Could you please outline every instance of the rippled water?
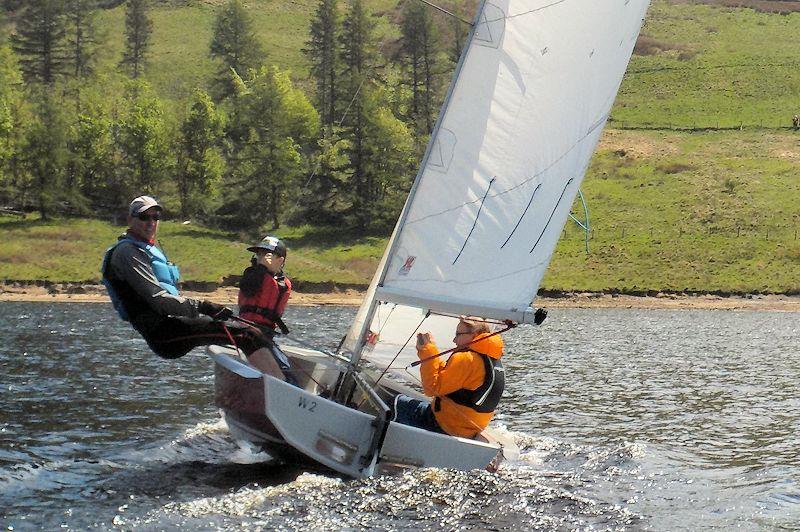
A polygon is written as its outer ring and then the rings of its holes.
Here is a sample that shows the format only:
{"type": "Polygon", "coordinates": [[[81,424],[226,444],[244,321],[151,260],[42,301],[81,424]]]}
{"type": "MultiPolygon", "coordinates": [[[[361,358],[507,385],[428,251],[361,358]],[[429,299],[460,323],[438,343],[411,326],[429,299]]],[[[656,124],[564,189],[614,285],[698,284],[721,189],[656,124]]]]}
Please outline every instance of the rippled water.
{"type": "MultiPolygon", "coordinates": [[[[213,366],[200,350],[174,362],[158,359],[131,329],[120,323],[109,306],[92,304],[0,303],[0,524],[15,530],[69,528],[218,529],[232,527],[300,529],[628,529],[632,530],[793,529],[800,527],[800,366],[797,362],[800,313],[609,310],[553,310],[542,328],[519,328],[507,336],[508,392],[495,419],[513,433],[524,453],[518,462],[505,464],[499,473],[416,470],[404,474],[357,481],[272,463],[266,455],[238,446],[229,437],[213,405],[213,366]]],[[[323,347],[334,348],[356,310],[349,307],[292,308],[286,315],[296,334],[323,347]]]]}

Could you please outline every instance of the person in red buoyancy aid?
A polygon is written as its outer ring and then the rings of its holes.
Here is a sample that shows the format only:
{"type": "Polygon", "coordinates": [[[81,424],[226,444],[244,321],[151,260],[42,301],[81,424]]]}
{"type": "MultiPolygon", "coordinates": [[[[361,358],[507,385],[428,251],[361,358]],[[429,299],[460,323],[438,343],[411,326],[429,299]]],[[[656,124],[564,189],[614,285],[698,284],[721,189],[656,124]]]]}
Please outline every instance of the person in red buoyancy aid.
{"type": "MultiPolygon", "coordinates": [[[[281,319],[291,293],[291,281],[283,272],[287,251],[285,244],[279,239],[273,236],[267,236],[259,243],[246,249],[254,253],[250,265],[243,273],[238,297],[239,317],[258,324],[269,335],[279,328],[284,335],[290,331],[281,319]]],[[[266,370],[278,377],[283,376],[287,382],[296,383],[289,360],[276,344],[252,353],[249,359],[252,364],[262,370],[266,370]]]]}

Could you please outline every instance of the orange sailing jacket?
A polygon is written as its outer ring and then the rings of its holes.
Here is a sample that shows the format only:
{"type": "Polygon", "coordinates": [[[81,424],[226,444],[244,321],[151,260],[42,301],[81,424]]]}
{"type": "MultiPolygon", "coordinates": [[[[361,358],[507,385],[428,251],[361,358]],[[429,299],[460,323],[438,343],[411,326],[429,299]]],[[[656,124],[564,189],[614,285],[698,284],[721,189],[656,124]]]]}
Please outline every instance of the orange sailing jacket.
{"type": "MultiPolygon", "coordinates": [[[[478,353],[484,354],[497,361],[502,357],[503,343],[500,335],[480,334],[475,342],[470,345],[471,350],[452,353],[446,362],[438,357],[425,362],[420,367],[422,383],[425,394],[435,398],[433,406],[436,421],[445,432],[451,435],[472,438],[487,426],[494,412],[482,413],[468,406],[461,405],[446,396],[459,390],[475,390],[483,384],[486,374],[484,359],[478,353]]],[[[440,351],[432,341],[418,350],[418,357],[422,359],[435,355],[440,351]]]]}

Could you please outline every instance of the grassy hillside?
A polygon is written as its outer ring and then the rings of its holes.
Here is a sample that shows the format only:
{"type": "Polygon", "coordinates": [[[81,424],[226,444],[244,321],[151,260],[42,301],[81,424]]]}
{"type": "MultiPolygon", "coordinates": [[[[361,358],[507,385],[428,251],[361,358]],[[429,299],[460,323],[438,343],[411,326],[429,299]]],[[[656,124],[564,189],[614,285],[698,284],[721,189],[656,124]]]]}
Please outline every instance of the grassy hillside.
{"type": "MultiPolygon", "coordinates": [[[[800,186],[800,133],[786,129],[793,113],[800,113],[800,60],[797,56],[800,12],[783,14],[668,0],[654,0],[608,127],[582,187],[591,208],[592,236],[589,255],[584,252],[582,231],[569,223],[543,284],[544,289],[645,291],[650,290],[756,292],[797,292],[800,288],[800,247],[797,236],[800,208],[796,203],[800,186]],[[680,132],[673,128],[733,127],[737,130],[680,132]],[[655,130],[623,130],[622,126],[655,130]]],[[[100,256],[121,229],[93,220],[61,220],[51,223],[0,217],[0,279],[71,281],[97,280],[100,256]]],[[[164,98],[180,99],[211,76],[213,65],[207,54],[217,0],[153,9],[154,44],[147,76],[164,98]]],[[[297,279],[316,282],[367,283],[385,246],[385,239],[355,239],[332,230],[302,227],[281,229],[292,250],[287,270],[297,279]]],[[[242,236],[165,222],[161,234],[167,253],[182,266],[185,279],[210,281],[241,272],[248,258],[242,236]]],[[[305,80],[307,64],[300,50],[307,39],[308,18],[317,5],[315,0],[287,3],[274,0],[249,0],[247,4],[272,62],[293,70],[296,80],[305,80]]],[[[116,63],[122,47],[123,9],[104,11],[102,18],[111,46],[104,61],[116,63]]],[[[393,10],[394,0],[371,0],[383,36],[397,34],[384,14],[393,10]]],[[[750,2],[755,6],[772,5],[768,2],[750,2]]]]}
{"type": "Polygon", "coordinates": [[[800,292],[800,207],[796,204],[800,193],[800,133],[728,132],[665,133],[607,130],[582,187],[590,207],[590,221],[593,229],[589,255],[584,252],[583,231],[570,221],[544,281],[544,288],[561,289],[642,291],[646,290],[756,292],[800,292]]]}
{"type": "MultiPolygon", "coordinates": [[[[667,0],[653,0],[611,119],[617,126],[704,127],[736,127],[740,125],[789,126],[792,113],[800,111],[800,59],[797,55],[797,39],[800,34],[800,1],[797,11],[784,14],[753,9],[667,0]]],[[[182,100],[197,86],[204,87],[215,67],[208,54],[216,11],[223,0],[188,1],[182,5],[158,5],[151,10],[154,30],[146,76],[164,99],[182,100]]],[[[291,70],[296,81],[309,88],[307,58],[301,53],[308,38],[309,20],[317,5],[316,0],[285,2],[277,0],[249,0],[245,4],[254,21],[254,27],[268,54],[267,62],[291,70]]],[[[124,8],[102,11],[101,24],[106,33],[105,64],[114,65],[121,56],[124,34],[124,8]]],[[[368,0],[381,36],[389,41],[398,35],[397,27],[391,21],[396,19],[396,0],[368,0]]],[[[789,4],[785,2],[741,2],[736,3],[766,9],[772,4],[789,4]]],[[[440,20],[445,16],[432,9],[433,16],[440,20]]],[[[393,48],[391,44],[383,44],[383,52],[393,48]]]]}
{"type": "MultiPolygon", "coordinates": [[[[152,83],[162,98],[177,100],[185,99],[197,87],[205,87],[218,65],[208,56],[217,9],[226,2],[220,0],[189,2],[181,6],[154,6],[149,13],[153,23],[152,45],[145,74],[146,79],[152,83]]],[[[307,87],[308,61],[302,51],[308,40],[310,19],[318,5],[317,0],[303,0],[288,2],[277,0],[250,0],[244,4],[253,21],[253,27],[267,54],[266,62],[291,71],[294,79],[307,87]]],[[[124,5],[101,12],[100,25],[105,31],[108,47],[104,61],[107,66],[118,62],[122,54],[124,43],[124,5]]],[[[378,35],[396,35],[396,30],[390,26],[386,17],[379,15],[392,8],[396,2],[389,0],[368,0],[368,4],[376,14],[378,35]]]]}
{"type": "MultiPolygon", "coordinates": [[[[797,54],[800,31],[800,12],[781,14],[762,12],[752,9],[675,3],[657,0],[652,2],[637,45],[637,54],[633,57],[612,113],[612,120],[618,125],[634,126],[643,125],[694,127],[737,127],[741,125],[790,126],[792,114],[800,112],[800,58],[797,54]]],[[[778,4],[778,2],[752,2],[752,4],[778,4]]]]}

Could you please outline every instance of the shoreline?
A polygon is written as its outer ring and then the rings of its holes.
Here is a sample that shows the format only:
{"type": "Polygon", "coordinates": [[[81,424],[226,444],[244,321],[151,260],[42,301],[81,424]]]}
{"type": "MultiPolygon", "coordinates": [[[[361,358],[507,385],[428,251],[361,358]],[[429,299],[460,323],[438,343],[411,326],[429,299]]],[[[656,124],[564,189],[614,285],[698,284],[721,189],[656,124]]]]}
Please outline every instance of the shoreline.
{"type": "MultiPolygon", "coordinates": [[[[800,296],[776,295],[736,295],[726,296],[714,295],[658,294],[654,296],[637,296],[633,295],[582,292],[568,293],[558,297],[537,297],[536,307],[553,308],[612,308],[710,310],[746,310],[800,312],[800,296]]],[[[55,302],[108,303],[109,299],[102,285],[58,286],[7,286],[0,286],[0,302],[55,302]]],[[[293,292],[289,304],[297,306],[319,306],[328,305],[359,306],[365,293],[358,290],[346,289],[341,291],[311,292],[293,292]]],[[[185,290],[181,294],[198,299],[208,299],[221,304],[235,305],[238,291],[237,287],[222,287],[209,292],[185,290]]]]}

